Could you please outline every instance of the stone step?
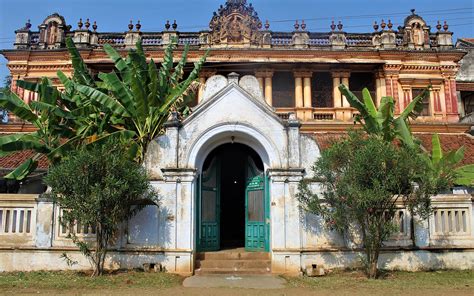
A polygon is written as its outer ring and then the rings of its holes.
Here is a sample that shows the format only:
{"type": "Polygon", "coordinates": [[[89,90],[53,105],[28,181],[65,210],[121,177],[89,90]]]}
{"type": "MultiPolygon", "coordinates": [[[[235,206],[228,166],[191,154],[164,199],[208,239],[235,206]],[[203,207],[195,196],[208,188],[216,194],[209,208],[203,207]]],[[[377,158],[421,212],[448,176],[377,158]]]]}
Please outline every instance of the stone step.
{"type": "Polygon", "coordinates": [[[204,269],[209,268],[229,268],[233,269],[235,268],[239,269],[244,268],[244,269],[249,268],[261,268],[265,270],[271,267],[271,260],[253,260],[255,259],[249,260],[215,260],[207,259],[205,260],[196,260],[196,267],[204,269]]]}
{"type": "Polygon", "coordinates": [[[203,252],[197,254],[197,260],[270,260],[271,258],[270,253],[264,252],[226,252],[220,251],[222,252],[203,252]]]}
{"type": "Polygon", "coordinates": [[[226,274],[239,275],[260,274],[268,274],[272,273],[270,268],[266,269],[258,268],[240,268],[242,269],[236,268],[201,268],[195,270],[195,275],[217,274],[226,274]]]}

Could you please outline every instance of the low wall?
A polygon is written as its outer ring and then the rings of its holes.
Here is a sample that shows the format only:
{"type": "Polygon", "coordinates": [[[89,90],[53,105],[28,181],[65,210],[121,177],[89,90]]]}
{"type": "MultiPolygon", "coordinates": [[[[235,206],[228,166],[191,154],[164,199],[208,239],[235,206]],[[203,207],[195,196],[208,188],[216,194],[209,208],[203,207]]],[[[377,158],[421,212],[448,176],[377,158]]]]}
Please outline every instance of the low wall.
{"type": "MultiPolygon", "coordinates": [[[[415,271],[429,269],[474,269],[474,217],[472,196],[468,194],[451,194],[432,197],[434,212],[428,220],[421,220],[416,217],[412,217],[402,204],[397,205],[396,222],[398,230],[386,243],[380,258],[380,268],[415,271]],[[411,238],[412,226],[415,237],[411,238]]],[[[67,270],[79,270],[90,269],[89,262],[79,252],[67,235],[71,231],[84,240],[94,240],[95,234],[93,227],[82,225],[65,227],[60,224],[61,210],[50,201],[35,195],[13,194],[0,195],[0,271],[67,270]],[[69,267],[61,255],[66,252],[77,264],[69,267]]],[[[120,226],[118,238],[107,258],[106,266],[111,269],[142,268],[144,263],[159,264],[169,272],[188,275],[194,272],[194,250],[190,248],[180,248],[179,241],[185,239],[179,229],[187,233],[193,233],[192,225],[186,224],[175,225],[174,231],[170,231],[169,225],[177,222],[169,212],[157,207],[147,207],[136,216],[120,226]]],[[[318,217],[308,217],[301,222],[301,245],[287,244],[286,238],[278,237],[279,233],[271,237],[272,273],[298,273],[309,265],[315,264],[329,268],[348,268],[361,266],[362,249],[359,240],[346,238],[330,232],[318,223],[318,217]],[[276,248],[275,241],[282,241],[283,248],[276,248]]],[[[291,221],[292,225],[298,221],[291,221]]]]}
{"type": "MultiPolygon", "coordinates": [[[[444,269],[459,269],[461,270],[474,269],[474,248],[461,249],[449,248],[433,248],[431,249],[398,249],[388,249],[381,252],[379,259],[379,268],[390,270],[414,271],[444,269]]],[[[363,266],[363,261],[365,257],[363,250],[320,250],[318,251],[290,252],[279,251],[272,254],[272,273],[281,274],[297,274],[302,270],[309,266],[315,265],[329,269],[334,269],[359,268],[363,266]]]]}

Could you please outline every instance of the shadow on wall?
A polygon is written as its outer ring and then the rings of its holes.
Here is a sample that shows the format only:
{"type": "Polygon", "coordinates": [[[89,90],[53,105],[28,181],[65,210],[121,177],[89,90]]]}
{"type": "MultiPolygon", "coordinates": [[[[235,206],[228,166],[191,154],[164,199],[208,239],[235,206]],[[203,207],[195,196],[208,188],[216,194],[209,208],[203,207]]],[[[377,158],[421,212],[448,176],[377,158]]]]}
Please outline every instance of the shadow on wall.
{"type": "Polygon", "coordinates": [[[341,235],[338,231],[330,229],[326,224],[323,218],[317,215],[306,212],[303,210],[301,210],[300,218],[300,222],[303,226],[304,234],[304,243],[306,248],[337,247],[344,247],[346,246],[343,235],[341,235]]]}
{"type": "Polygon", "coordinates": [[[121,247],[115,252],[109,253],[110,261],[110,268],[117,269],[142,268],[146,264],[158,266],[166,266],[165,250],[173,248],[172,244],[173,242],[171,233],[174,222],[170,217],[173,217],[171,210],[164,206],[151,205],[146,207],[128,221],[124,227],[121,247]]]}

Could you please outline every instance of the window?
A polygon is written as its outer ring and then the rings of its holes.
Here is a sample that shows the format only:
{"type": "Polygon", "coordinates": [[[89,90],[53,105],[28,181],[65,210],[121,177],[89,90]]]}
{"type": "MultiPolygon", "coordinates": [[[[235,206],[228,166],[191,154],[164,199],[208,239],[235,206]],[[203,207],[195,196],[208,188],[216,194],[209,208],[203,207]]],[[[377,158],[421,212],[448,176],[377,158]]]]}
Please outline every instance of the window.
{"type": "Polygon", "coordinates": [[[293,74],[290,72],[275,72],[273,76],[273,106],[278,108],[279,107],[295,107],[295,80],[293,74]]]}
{"type": "MultiPolygon", "coordinates": [[[[420,115],[423,116],[429,116],[431,115],[430,102],[430,95],[423,100],[423,109],[420,115]]],[[[412,88],[412,99],[413,99],[419,95],[424,91],[424,88],[412,88]]]]}
{"type": "Polygon", "coordinates": [[[333,92],[333,83],[331,74],[328,72],[317,72],[313,74],[312,83],[312,106],[318,108],[322,108],[333,107],[333,100],[332,96],[333,92]]]}
{"type": "Polygon", "coordinates": [[[463,104],[464,110],[465,115],[468,115],[474,112],[474,92],[468,91],[461,91],[461,99],[463,104]]]}
{"type": "Polygon", "coordinates": [[[366,88],[368,89],[374,102],[376,101],[376,95],[375,78],[373,73],[367,72],[353,72],[350,77],[349,80],[349,89],[360,99],[362,99],[362,91],[365,87],[366,88]]]}

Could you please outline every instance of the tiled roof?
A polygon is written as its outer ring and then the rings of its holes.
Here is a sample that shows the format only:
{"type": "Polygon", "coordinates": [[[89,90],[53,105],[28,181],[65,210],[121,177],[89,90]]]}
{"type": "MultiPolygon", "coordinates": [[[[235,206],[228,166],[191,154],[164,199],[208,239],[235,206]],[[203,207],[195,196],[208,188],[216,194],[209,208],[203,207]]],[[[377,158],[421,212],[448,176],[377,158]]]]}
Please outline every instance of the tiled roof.
{"type": "MultiPolygon", "coordinates": [[[[5,170],[13,169],[17,167],[29,158],[33,157],[33,156],[37,153],[31,150],[26,150],[24,151],[16,152],[11,154],[4,157],[0,157],[0,169],[5,170]]],[[[41,156],[39,160],[38,169],[47,169],[49,164],[47,157],[43,155],[44,156],[41,156]]]]}
{"type": "MultiPolygon", "coordinates": [[[[463,165],[470,164],[474,164],[474,137],[468,134],[440,134],[440,139],[443,151],[448,151],[458,149],[462,146],[466,147],[465,148],[465,154],[464,158],[462,162],[463,165]]],[[[328,148],[335,141],[341,138],[345,134],[338,132],[327,132],[323,133],[315,133],[314,137],[320,149],[324,150],[328,148]]],[[[415,136],[421,140],[425,148],[430,151],[432,146],[431,144],[432,134],[430,133],[416,133],[415,136]]]]}

